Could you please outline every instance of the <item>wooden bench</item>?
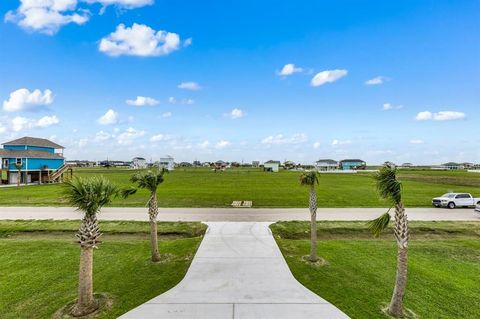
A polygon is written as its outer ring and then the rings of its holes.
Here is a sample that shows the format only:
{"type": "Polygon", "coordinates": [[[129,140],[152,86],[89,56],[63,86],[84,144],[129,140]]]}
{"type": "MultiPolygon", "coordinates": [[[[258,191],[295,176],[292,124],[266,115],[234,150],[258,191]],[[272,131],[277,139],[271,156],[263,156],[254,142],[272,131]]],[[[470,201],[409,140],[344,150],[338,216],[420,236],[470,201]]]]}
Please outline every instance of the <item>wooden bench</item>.
{"type": "Polygon", "coordinates": [[[233,207],[241,207],[242,203],[242,201],[233,201],[231,205],[233,207]]]}
{"type": "Polygon", "coordinates": [[[242,207],[248,207],[248,208],[252,207],[252,201],[243,201],[242,207]]]}
{"type": "Polygon", "coordinates": [[[252,201],[233,201],[231,205],[232,207],[236,208],[245,207],[243,208],[248,208],[252,207],[252,201]]]}

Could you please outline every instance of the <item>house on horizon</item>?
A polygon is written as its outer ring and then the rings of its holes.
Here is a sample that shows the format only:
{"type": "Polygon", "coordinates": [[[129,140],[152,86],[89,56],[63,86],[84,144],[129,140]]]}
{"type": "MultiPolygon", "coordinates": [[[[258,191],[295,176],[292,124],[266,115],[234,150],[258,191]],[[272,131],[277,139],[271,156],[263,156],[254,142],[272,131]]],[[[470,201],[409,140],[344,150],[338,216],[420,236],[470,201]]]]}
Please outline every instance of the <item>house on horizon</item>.
{"type": "Polygon", "coordinates": [[[2,144],[3,148],[0,151],[0,183],[13,184],[21,183],[25,184],[32,183],[44,183],[58,182],[62,180],[63,174],[68,168],[65,162],[63,155],[64,147],[49,140],[41,138],[29,137],[23,137],[2,144]],[[3,172],[7,172],[5,177],[3,172]]]}
{"type": "Polygon", "coordinates": [[[174,170],[175,165],[173,156],[167,155],[161,158],[160,159],[159,164],[159,168],[162,169],[162,168],[167,170],[170,171],[174,170]]]}
{"type": "Polygon", "coordinates": [[[461,170],[465,169],[465,166],[463,164],[459,163],[451,162],[447,162],[449,163],[445,163],[439,166],[441,167],[441,168],[449,170],[461,170]]]}
{"type": "Polygon", "coordinates": [[[265,162],[264,165],[264,171],[274,172],[278,172],[279,170],[280,165],[280,161],[268,160],[270,161],[265,162]]]}
{"type": "Polygon", "coordinates": [[[141,157],[136,157],[132,159],[132,162],[131,167],[134,169],[144,169],[148,167],[147,162],[145,158],[141,157]]]}
{"type": "Polygon", "coordinates": [[[344,159],[339,162],[339,168],[342,170],[364,170],[366,167],[366,162],[360,159],[344,159]]]}
{"type": "Polygon", "coordinates": [[[315,162],[315,169],[318,171],[333,171],[338,169],[338,162],[332,159],[319,159],[319,160],[315,162]]]}

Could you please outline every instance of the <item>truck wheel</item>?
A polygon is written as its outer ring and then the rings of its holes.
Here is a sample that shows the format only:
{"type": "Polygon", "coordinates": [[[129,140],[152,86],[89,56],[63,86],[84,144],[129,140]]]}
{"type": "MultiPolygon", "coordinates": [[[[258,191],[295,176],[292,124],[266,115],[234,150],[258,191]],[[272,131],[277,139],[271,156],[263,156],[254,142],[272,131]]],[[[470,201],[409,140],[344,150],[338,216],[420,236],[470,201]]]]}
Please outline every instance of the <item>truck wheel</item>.
{"type": "Polygon", "coordinates": [[[454,209],[456,206],[454,202],[449,202],[447,207],[450,209],[454,209]]]}

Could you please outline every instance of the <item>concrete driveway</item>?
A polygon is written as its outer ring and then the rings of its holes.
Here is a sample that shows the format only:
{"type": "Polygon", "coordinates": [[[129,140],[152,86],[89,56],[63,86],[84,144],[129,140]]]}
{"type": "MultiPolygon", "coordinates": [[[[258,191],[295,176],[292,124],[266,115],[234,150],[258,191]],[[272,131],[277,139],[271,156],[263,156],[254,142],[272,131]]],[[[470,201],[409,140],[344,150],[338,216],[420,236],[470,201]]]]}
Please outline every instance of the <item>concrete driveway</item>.
{"type": "Polygon", "coordinates": [[[269,223],[237,222],[213,222],[208,224],[209,228],[199,248],[185,277],[176,287],[121,316],[121,319],[153,318],[172,319],[188,318],[193,319],[292,319],[305,318],[332,319],[349,318],[344,313],[300,284],[292,275],[268,227],[269,223]]]}
{"type": "MultiPolygon", "coordinates": [[[[243,221],[272,222],[290,220],[310,220],[308,208],[160,208],[158,219],[162,221],[243,221]]],[[[0,207],[0,220],[11,219],[82,219],[82,214],[69,207],[0,207]]],[[[406,211],[410,220],[435,221],[480,221],[480,214],[475,213],[473,209],[456,209],[452,210],[439,208],[407,208],[406,211]]],[[[360,221],[373,219],[385,212],[387,208],[319,208],[317,215],[318,220],[335,220],[342,221],[355,220],[360,221]]],[[[99,220],[127,220],[148,221],[147,208],[108,207],[103,209],[99,215],[99,220]]]]}

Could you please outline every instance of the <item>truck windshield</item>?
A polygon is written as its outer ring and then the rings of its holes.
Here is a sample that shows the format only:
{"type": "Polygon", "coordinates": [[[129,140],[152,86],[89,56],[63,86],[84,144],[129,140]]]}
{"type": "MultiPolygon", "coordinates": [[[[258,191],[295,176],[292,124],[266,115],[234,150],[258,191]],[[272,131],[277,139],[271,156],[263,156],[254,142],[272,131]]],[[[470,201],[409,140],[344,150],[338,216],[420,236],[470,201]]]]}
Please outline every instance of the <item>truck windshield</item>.
{"type": "Polygon", "coordinates": [[[453,198],[454,198],[456,194],[449,193],[445,193],[447,194],[442,195],[442,197],[453,198]]]}

